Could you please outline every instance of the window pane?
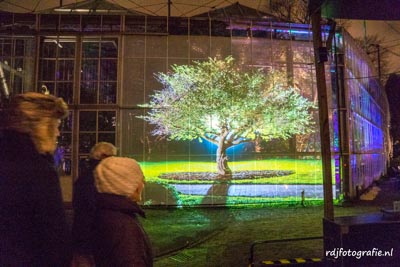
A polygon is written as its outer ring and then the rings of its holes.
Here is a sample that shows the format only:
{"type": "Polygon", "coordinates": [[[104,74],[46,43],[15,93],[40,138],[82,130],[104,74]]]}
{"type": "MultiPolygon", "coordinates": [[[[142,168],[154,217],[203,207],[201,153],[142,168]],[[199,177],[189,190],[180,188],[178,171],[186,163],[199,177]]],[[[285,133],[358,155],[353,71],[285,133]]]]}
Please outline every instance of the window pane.
{"type": "Polygon", "coordinates": [[[80,103],[83,104],[93,104],[97,103],[97,82],[83,82],[81,83],[80,92],[80,103]]]}
{"type": "Polygon", "coordinates": [[[84,56],[87,58],[82,60],[81,79],[80,103],[85,104],[116,104],[117,85],[118,55],[118,40],[116,39],[101,40],[97,41],[93,40],[84,41],[84,56]]]}
{"type": "Polygon", "coordinates": [[[205,35],[205,36],[209,35],[209,19],[207,18],[191,18],[190,21],[190,35],[205,35]]]}
{"type": "Polygon", "coordinates": [[[23,56],[25,55],[24,50],[25,52],[25,40],[16,40],[15,45],[15,56],[23,56]]]}
{"type": "Polygon", "coordinates": [[[13,29],[14,27],[14,32],[20,32],[26,34],[30,33],[34,33],[36,29],[35,24],[36,26],[36,14],[30,14],[22,13],[24,14],[15,13],[14,16],[14,21],[13,29]]]}
{"type": "Polygon", "coordinates": [[[73,80],[74,66],[74,61],[72,60],[59,60],[58,64],[59,64],[57,73],[56,74],[56,78],[57,80],[66,81],[71,81],[73,80]]]}
{"type": "Polygon", "coordinates": [[[91,149],[96,143],[96,134],[94,133],[83,133],[79,134],[79,153],[89,153],[91,149]]]}
{"type": "Polygon", "coordinates": [[[40,30],[49,30],[53,31],[57,30],[58,27],[59,17],[58,15],[53,15],[41,14],[40,17],[40,30]]]}
{"type": "Polygon", "coordinates": [[[80,131],[96,131],[96,111],[81,111],[79,115],[79,123],[80,131]]]}
{"type": "Polygon", "coordinates": [[[202,58],[206,58],[209,56],[210,52],[210,41],[209,36],[191,36],[190,39],[190,57],[198,59],[202,58]]]}
{"type": "Polygon", "coordinates": [[[73,83],[71,82],[64,83],[66,82],[62,83],[57,83],[57,95],[62,98],[63,98],[65,102],[69,104],[73,104],[73,83]]]}
{"type": "Polygon", "coordinates": [[[82,65],[81,78],[84,82],[86,80],[90,81],[93,81],[98,79],[98,60],[96,59],[91,59],[89,60],[83,60],[82,65]]]}
{"type": "Polygon", "coordinates": [[[168,39],[168,57],[171,58],[188,58],[188,48],[189,40],[187,35],[183,36],[170,36],[168,39]]]}
{"type": "Polygon", "coordinates": [[[250,38],[251,36],[251,31],[249,27],[247,29],[246,26],[233,26],[232,31],[232,36],[239,37],[246,37],[250,38]]]}
{"type": "Polygon", "coordinates": [[[23,80],[22,78],[18,76],[14,76],[13,95],[14,94],[19,94],[23,92],[23,80]]]}
{"type": "Polygon", "coordinates": [[[79,15],[75,15],[69,14],[67,15],[61,15],[60,18],[61,16],[60,30],[65,31],[79,31],[80,29],[80,17],[79,15]]]}
{"type": "Polygon", "coordinates": [[[148,16],[147,19],[146,32],[153,33],[167,33],[167,17],[158,17],[148,16]]]}
{"type": "Polygon", "coordinates": [[[100,69],[100,80],[105,81],[113,81],[117,80],[117,59],[103,59],[101,60],[100,69]]]}
{"type": "Polygon", "coordinates": [[[231,35],[229,27],[229,21],[224,22],[219,20],[212,20],[211,23],[211,35],[214,36],[223,36],[228,37],[231,35]]]}
{"type": "Polygon", "coordinates": [[[115,133],[99,133],[98,137],[98,141],[101,142],[108,142],[114,144],[115,144],[115,133]]]}
{"type": "Polygon", "coordinates": [[[82,16],[82,31],[90,32],[91,31],[100,31],[101,29],[101,16],[95,15],[93,16],[82,16]]]}
{"type": "Polygon", "coordinates": [[[170,17],[169,22],[169,34],[174,35],[187,35],[188,33],[188,18],[174,17],[170,17]]]}
{"type": "Polygon", "coordinates": [[[6,13],[4,12],[0,17],[0,25],[2,25],[2,29],[10,29],[10,26],[13,22],[13,14],[11,13],[6,13]]]}
{"type": "Polygon", "coordinates": [[[62,133],[59,138],[58,142],[58,146],[63,149],[65,153],[71,153],[72,149],[72,134],[70,133],[62,133]]]}
{"type": "Polygon", "coordinates": [[[55,63],[55,59],[51,60],[44,59],[42,60],[41,61],[41,67],[40,65],[41,72],[40,74],[41,80],[52,81],[56,80],[55,79],[55,68],[56,70],[55,63]]]}
{"type": "Polygon", "coordinates": [[[73,41],[69,42],[61,42],[62,49],[59,49],[59,57],[62,58],[74,58],[75,56],[75,42],[71,42],[73,41]]]}
{"type": "Polygon", "coordinates": [[[144,33],[145,31],[145,16],[126,16],[125,19],[125,31],[127,32],[144,33]]]}
{"type": "Polygon", "coordinates": [[[102,31],[108,31],[119,32],[121,27],[120,26],[121,17],[117,15],[103,15],[102,20],[102,31]]]}
{"type": "Polygon", "coordinates": [[[99,102],[101,104],[115,104],[116,102],[116,82],[103,82],[101,83],[100,83],[99,102]]]}
{"type": "Polygon", "coordinates": [[[64,119],[61,121],[60,130],[61,132],[68,131],[72,131],[73,117],[73,113],[74,112],[70,111],[68,117],[64,119]]]}
{"type": "Polygon", "coordinates": [[[0,52],[1,57],[7,57],[11,56],[11,40],[1,39],[0,52]]]}
{"type": "Polygon", "coordinates": [[[116,114],[115,111],[99,111],[98,116],[98,130],[101,131],[115,131],[116,118],[116,114]]]}
{"type": "Polygon", "coordinates": [[[145,43],[146,37],[142,35],[130,35],[125,36],[123,55],[124,53],[124,58],[141,58],[145,57],[145,43]]]}
{"type": "Polygon", "coordinates": [[[97,42],[84,42],[82,46],[82,53],[84,58],[98,58],[99,54],[99,43],[97,42]]]}
{"type": "Polygon", "coordinates": [[[166,57],[167,55],[167,37],[165,36],[146,36],[146,56],[149,57],[166,57]]]}
{"type": "Polygon", "coordinates": [[[113,41],[105,41],[101,43],[101,57],[116,58],[118,57],[118,44],[116,40],[111,40],[113,41]]]}
{"type": "Polygon", "coordinates": [[[48,39],[42,43],[41,49],[42,53],[39,68],[39,74],[38,87],[40,91],[43,84],[45,85],[50,93],[61,97],[69,104],[73,104],[73,84],[75,68],[75,41],[71,39],[60,38],[65,41],[60,41],[59,45],[56,45],[56,40],[48,39]],[[65,81],[65,83],[61,82],[65,81]]]}
{"type": "Polygon", "coordinates": [[[22,58],[16,58],[15,57],[14,62],[13,68],[18,70],[19,71],[23,70],[24,63],[24,59],[22,58]]]}
{"type": "Polygon", "coordinates": [[[56,56],[56,51],[57,47],[55,43],[53,42],[47,41],[42,44],[42,53],[41,57],[48,58],[55,58],[56,56]]]}
{"type": "Polygon", "coordinates": [[[236,59],[238,63],[243,64],[251,64],[251,38],[243,37],[232,37],[232,56],[236,59]]]}

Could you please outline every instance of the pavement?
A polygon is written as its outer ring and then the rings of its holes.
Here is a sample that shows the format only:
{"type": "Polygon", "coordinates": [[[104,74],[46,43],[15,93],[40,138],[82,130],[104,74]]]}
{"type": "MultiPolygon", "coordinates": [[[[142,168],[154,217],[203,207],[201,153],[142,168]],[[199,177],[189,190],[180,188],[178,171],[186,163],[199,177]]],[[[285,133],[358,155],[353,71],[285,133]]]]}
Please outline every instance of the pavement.
{"type": "Polygon", "coordinates": [[[379,206],[383,208],[389,208],[393,207],[393,201],[400,201],[400,177],[392,177],[390,178],[384,178],[376,182],[375,186],[379,188],[379,191],[374,199],[370,200],[364,200],[360,199],[353,201],[353,204],[362,206],[367,205],[379,206]]]}
{"type": "MultiPolygon", "coordinates": [[[[273,198],[290,197],[301,197],[301,193],[304,189],[304,194],[306,198],[323,199],[323,185],[288,185],[278,184],[274,185],[264,184],[233,184],[228,186],[228,187],[224,192],[225,196],[237,196],[260,197],[269,197],[273,198]]],[[[215,190],[219,185],[203,184],[172,184],[180,193],[190,195],[217,195],[219,190],[215,190]]],[[[335,190],[335,186],[333,186],[332,191],[334,194],[335,190]]]]}

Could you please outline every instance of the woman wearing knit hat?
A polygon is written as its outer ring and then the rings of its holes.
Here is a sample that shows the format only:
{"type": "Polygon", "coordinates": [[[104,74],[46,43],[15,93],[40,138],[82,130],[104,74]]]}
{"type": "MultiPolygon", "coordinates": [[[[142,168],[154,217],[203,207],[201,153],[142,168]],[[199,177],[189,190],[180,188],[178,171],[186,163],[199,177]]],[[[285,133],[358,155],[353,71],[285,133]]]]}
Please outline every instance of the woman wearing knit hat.
{"type": "Polygon", "coordinates": [[[95,258],[96,266],[100,267],[119,266],[127,266],[144,267],[153,266],[153,260],[151,244],[137,216],[145,217],[145,214],[138,204],[141,200],[141,194],[144,187],[144,175],[139,165],[134,159],[123,157],[109,157],[100,161],[95,170],[95,184],[98,192],[96,204],[97,208],[96,215],[96,246],[94,254],[95,258]]]}
{"type": "Polygon", "coordinates": [[[4,121],[5,125],[0,136],[0,266],[69,266],[71,257],[68,227],[65,214],[58,175],[54,167],[53,156],[57,146],[58,129],[61,119],[68,115],[67,105],[62,99],[54,96],[31,92],[13,96],[6,110],[4,121]]]}

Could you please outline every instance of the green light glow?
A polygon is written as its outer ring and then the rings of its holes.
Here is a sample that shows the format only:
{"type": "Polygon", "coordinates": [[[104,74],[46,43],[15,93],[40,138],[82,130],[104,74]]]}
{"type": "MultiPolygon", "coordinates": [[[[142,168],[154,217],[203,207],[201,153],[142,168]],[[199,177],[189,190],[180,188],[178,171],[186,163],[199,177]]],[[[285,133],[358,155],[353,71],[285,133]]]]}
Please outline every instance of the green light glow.
{"type": "MultiPolygon", "coordinates": [[[[322,203],[322,198],[314,195],[314,188],[322,188],[322,164],[320,160],[316,159],[263,159],[265,160],[237,161],[231,163],[234,177],[235,172],[245,171],[249,172],[253,171],[268,170],[279,172],[280,171],[290,171],[294,173],[284,176],[265,178],[260,177],[249,179],[233,179],[224,181],[209,179],[211,180],[195,180],[190,175],[196,172],[203,172],[209,175],[213,173],[214,163],[210,162],[190,161],[141,162],[147,182],[162,185],[176,198],[176,205],[181,206],[191,206],[206,205],[210,203],[213,205],[224,205],[232,207],[236,206],[269,205],[287,205],[291,203],[297,204],[301,202],[301,191],[305,186],[309,195],[306,199],[307,205],[317,205],[322,203]],[[252,187],[250,192],[259,192],[254,195],[245,195],[239,196],[231,195],[231,191],[235,185],[241,186],[242,185],[246,188],[252,187]],[[170,180],[160,178],[160,175],[168,173],[182,173],[184,177],[191,177],[186,180],[170,180]],[[272,195],[257,196],[258,193],[263,193],[262,185],[272,186],[275,191],[272,195]],[[280,190],[286,191],[287,187],[292,192],[298,192],[294,195],[281,194],[280,190]],[[199,185],[203,190],[197,190],[199,185]],[[185,193],[188,187],[190,192],[185,193]],[[209,190],[218,190],[213,192],[209,190]]],[[[152,204],[151,200],[143,204],[148,205],[152,204]]]]}
{"type": "MultiPolygon", "coordinates": [[[[233,172],[237,171],[246,170],[250,171],[253,170],[290,170],[294,171],[294,174],[280,177],[264,178],[260,178],[255,180],[244,179],[246,180],[231,180],[232,184],[300,184],[322,184],[322,164],[320,160],[307,160],[285,159],[264,159],[266,160],[241,161],[231,162],[231,167],[233,172]]],[[[170,181],[158,178],[162,173],[179,172],[214,172],[215,163],[211,162],[179,161],[164,161],[162,162],[142,162],[141,165],[147,180],[152,182],[173,183],[188,183],[192,184],[199,183],[211,183],[208,181],[170,181]]]]}

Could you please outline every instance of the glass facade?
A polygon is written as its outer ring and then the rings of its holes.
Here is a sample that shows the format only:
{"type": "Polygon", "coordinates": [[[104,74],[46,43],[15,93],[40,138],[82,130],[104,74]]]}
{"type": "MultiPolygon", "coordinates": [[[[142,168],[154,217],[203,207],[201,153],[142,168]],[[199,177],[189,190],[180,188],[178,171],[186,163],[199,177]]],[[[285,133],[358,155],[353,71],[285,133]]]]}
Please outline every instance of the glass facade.
{"type": "Polygon", "coordinates": [[[91,39],[84,39],[82,43],[82,54],[80,80],[80,89],[79,104],[116,104],[117,81],[118,45],[118,39],[101,40],[91,39]]]}
{"type": "Polygon", "coordinates": [[[73,89],[74,83],[76,47],[76,40],[73,38],[63,39],[47,37],[42,39],[41,46],[39,66],[39,73],[38,82],[42,88],[42,86],[46,86],[50,93],[61,97],[69,104],[73,104],[73,89]]]}
{"type": "Polygon", "coordinates": [[[357,191],[365,189],[375,180],[385,174],[390,149],[389,122],[389,113],[386,92],[380,85],[377,78],[377,72],[373,67],[367,55],[363,53],[358,49],[350,35],[344,31],[343,36],[343,49],[345,57],[345,67],[344,82],[348,97],[348,106],[349,116],[348,121],[350,134],[349,139],[351,175],[350,184],[351,194],[355,195],[357,191]]]}
{"type": "MultiPolygon", "coordinates": [[[[235,147],[227,152],[234,171],[267,170],[289,172],[281,177],[236,181],[232,181],[222,188],[212,181],[195,185],[187,181],[172,181],[162,178],[165,173],[178,172],[215,172],[215,146],[205,140],[178,141],[152,134],[154,127],[139,117],[150,110],[142,105],[148,103],[152,95],[163,89],[162,85],[156,78],[157,73],[169,73],[174,65],[188,65],[211,58],[223,59],[231,55],[237,63],[267,73],[272,70],[278,70],[284,73],[287,83],[309,101],[317,105],[317,94],[311,28],[307,25],[272,22],[263,18],[211,17],[174,18],[126,15],[66,15],[46,14],[30,15],[24,18],[17,14],[4,14],[0,19],[0,61],[12,68],[7,73],[7,79],[14,93],[47,88],[51,93],[64,98],[70,108],[70,116],[62,124],[59,145],[62,156],[60,167],[64,197],[67,202],[71,200],[72,183],[78,174],[80,162],[88,156],[91,146],[100,141],[107,141],[116,145],[121,156],[133,157],[141,163],[147,180],[143,202],[150,205],[243,204],[256,202],[297,201],[301,198],[301,191],[305,189],[307,198],[317,200],[322,198],[322,173],[317,109],[311,111],[315,126],[312,133],[293,136],[286,140],[275,139],[267,141],[260,139],[235,147]]],[[[387,105],[381,87],[370,78],[360,79],[371,76],[371,66],[347,36],[337,36],[337,51],[344,55],[345,61],[341,63],[333,57],[327,64],[326,76],[330,102],[330,118],[333,158],[340,162],[342,137],[337,128],[339,111],[335,92],[343,89],[349,99],[347,108],[350,115],[348,121],[342,122],[349,127],[350,156],[349,160],[351,181],[349,193],[354,195],[356,186],[367,186],[385,171],[385,154],[387,147],[387,105]],[[343,67],[344,87],[337,87],[335,64],[343,67]]],[[[336,163],[336,193],[341,194],[341,170],[336,163]]]]}
{"type": "Polygon", "coordinates": [[[30,90],[32,86],[34,74],[30,71],[34,69],[34,59],[36,47],[35,39],[32,37],[24,37],[8,38],[3,35],[0,39],[0,60],[9,89],[12,89],[14,93],[22,92],[25,90],[30,90]]]}

